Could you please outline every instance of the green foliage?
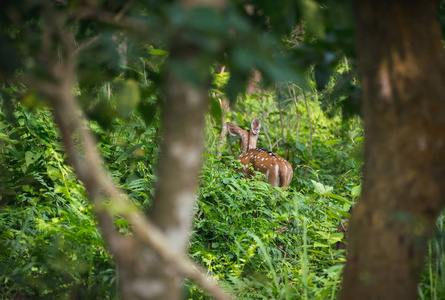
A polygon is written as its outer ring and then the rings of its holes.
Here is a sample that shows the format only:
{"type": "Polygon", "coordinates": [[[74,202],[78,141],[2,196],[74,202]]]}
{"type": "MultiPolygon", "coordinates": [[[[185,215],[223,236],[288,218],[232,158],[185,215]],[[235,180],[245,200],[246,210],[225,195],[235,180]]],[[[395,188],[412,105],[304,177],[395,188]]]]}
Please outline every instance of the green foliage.
{"type": "MultiPolygon", "coordinates": [[[[11,1],[0,4],[0,97],[2,101],[0,109],[0,293],[3,299],[11,299],[19,292],[42,299],[118,299],[118,281],[116,267],[105,247],[84,188],[70,168],[45,98],[25,86],[26,75],[47,82],[57,81],[45,63],[50,56],[62,61],[57,33],[48,29],[60,22],[72,31],[72,37],[82,50],[77,53],[76,96],[89,119],[86,126],[94,132],[105,164],[115,181],[141,210],[148,211],[153,197],[162,131],[160,130],[161,90],[165,88],[164,71],[166,65],[193,84],[201,84],[211,68],[223,65],[229,71],[214,75],[211,91],[210,114],[206,121],[205,162],[202,171],[189,254],[230,291],[241,299],[335,299],[340,286],[345,250],[337,250],[336,244],[346,240],[339,227],[360,195],[363,160],[363,123],[357,116],[361,110],[354,60],[353,33],[349,1],[267,0],[252,1],[252,6],[246,10],[245,1],[233,1],[222,13],[204,7],[186,11],[171,1],[133,1],[128,7],[121,1],[68,2],[68,5],[52,6],[52,1],[11,1]],[[252,179],[244,179],[235,160],[240,151],[234,137],[228,137],[221,151],[216,150],[223,121],[231,121],[247,129],[253,117],[259,117],[262,125],[258,146],[278,153],[292,164],[295,173],[289,189],[270,188],[261,173],[252,179]],[[196,51],[197,60],[171,61],[168,50],[184,43],[196,51]],[[263,89],[249,95],[242,94],[253,69],[261,71],[263,89]],[[114,15],[120,11],[133,24],[115,22],[114,15]],[[219,99],[230,99],[231,107],[225,116],[219,99]],[[84,3],[93,4],[87,8],[99,13],[84,14],[84,3]],[[126,58],[118,50],[123,43],[128,49],[126,58]]],[[[443,226],[443,216],[439,221],[437,236],[431,240],[425,269],[419,289],[422,299],[440,299],[445,298],[443,226]]],[[[187,297],[191,299],[207,299],[199,287],[187,282],[187,297]]],[[[116,218],[115,223],[121,234],[128,234],[130,230],[126,220],[116,218]]]]}
{"type": "MultiPolygon", "coordinates": [[[[200,196],[190,250],[191,256],[206,268],[240,299],[335,299],[340,286],[345,250],[337,250],[337,243],[345,241],[344,233],[338,228],[349,215],[349,211],[360,193],[362,159],[363,131],[361,121],[355,118],[344,120],[340,117],[327,118],[317,103],[319,92],[312,88],[304,91],[300,87],[289,84],[272,91],[260,91],[236,103],[236,107],[227,113],[226,120],[236,123],[247,129],[253,117],[258,116],[262,121],[261,133],[258,142],[259,147],[277,152],[291,162],[294,168],[293,181],[288,189],[272,188],[266,182],[263,175],[258,173],[255,180],[245,179],[239,171],[242,167],[233,161],[240,151],[234,138],[230,136],[221,156],[217,157],[215,149],[220,121],[213,114],[207,121],[207,153],[201,179],[200,196]],[[311,135],[310,122],[314,128],[311,135]],[[306,107],[304,97],[309,102],[306,107]]],[[[196,286],[188,284],[189,299],[206,299],[196,286]]],[[[217,75],[217,86],[214,91],[215,98],[221,97],[220,86],[225,84],[217,75]]]]}
{"type": "MultiPolygon", "coordinates": [[[[15,123],[7,122],[4,112],[0,114],[1,137],[0,142],[0,189],[1,193],[0,230],[0,293],[5,298],[12,298],[19,291],[27,295],[51,299],[88,298],[117,299],[118,283],[115,266],[104,244],[84,188],[68,165],[58,132],[52,119],[51,111],[44,109],[30,110],[18,104],[14,113],[15,123]]],[[[157,122],[152,123],[148,129],[140,117],[132,116],[128,123],[117,119],[120,126],[114,131],[105,131],[95,123],[91,123],[91,128],[96,134],[103,157],[116,181],[130,196],[138,206],[146,210],[152,198],[154,178],[151,161],[156,161],[158,146],[156,142],[157,122]]],[[[116,223],[122,233],[128,233],[128,225],[124,220],[116,219],[116,223]]]]}
{"type": "MultiPolygon", "coordinates": [[[[237,104],[237,109],[228,112],[227,119],[248,126],[251,116],[265,114],[263,129],[269,140],[262,134],[259,142],[263,148],[275,144],[280,155],[287,156],[294,166],[294,179],[289,189],[271,188],[264,180],[264,175],[258,174],[255,180],[244,179],[237,171],[238,167],[229,152],[238,153],[232,142],[224,150],[224,155],[218,158],[214,150],[222,115],[215,100],[212,116],[208,118],[206,162],[203,168],[195,223],[190,250],[190,256],[203,265],[240,298],[293,298],[297,295],[322,298],[335,296],[339,288],[341,268],[340,262],[344,262],[343,252],[336,249],[336,243],[343,240],[342,233],[336,231],[357,195],[357,187],[360,183],[360,159],[354,158],[354,151],[360,146],[361,126],[357,120],[326,119],[316,103],[317,92],[311,89],[307,94],[314,128],[312,153],[309,146],[310,131],[307,111],[300,94],[295,94],[296,100],[278,103],[280,91],[254,94],[237,104]],[[282,120],[288,125],[283,132],[279,129],[282,120]],[[295,125],[298,116],[299,124],[296,136],[295,125]]],[[[0,256],[5,271],[2,275],[2,289],[11,296],[19,290],[31,295],[65,298],[79,295],[83,297],[116,298],[117,289],[116,270],[104,247],[83,188],[67,165],[50,111],[43,109],[28,109],[18,104],[14,115],[17,123],[8,123],[4,114],[1,129],[5,171],[2,198],[5,208],[2,212],[8,222],[2,224],[5,234],[4,252],[0,256]]],[[[150,121],[140,112],[116,119],[105,129],[92,121],[89,126],[96,135],[104,161],[119,186],[127,191],[131,199],[143,210],[149,209],[153,193],[155,166],[159,152],[159,115],[155,109],[150,121]]],[[[135,82],[116,81],[102,85],[107,88],[95,95],[113,109],[119,106],[119,88],[135,88],[135,82]],[[116,91],[109,95],[106,89],[116,91]]],[[[143,93],[145,82],[143,77],[136,81],[141,101],[156,108],[157,102],[143,93]]],[[[214,94],[222,95],[228,76],[216,75],[214,94]]],[[[194,299],[204,296],[198,287],[188,285],[190,297],[194,299]]],[[[128,225],[124,220],[116,219],[116,223],[123,235],[128,232],[128,225]]]]}
{"type": "MultiPolygon", "coordinates": [[[[287,189],[271,188],[260,173],[256,180],[243,179],[237,171],[241,167],[233,162],[233,156],[217,158],[212,155],[207,155],[201,179],[200,197],[190,249],[191,256],[203,265],[240,299],[294,299],[299,295],[307,294],[310,298],[324,299],[337,294],[342,266],[338,264],[344,261],[343,250],[336,250],[336,243],[343,239],[343,233],[336,232],[342,216],[349,209],[352,198],[333,194],[332,187],[329,193],[317,193],[317,189],[304,194],[287,189]]],[[[199,299],[200,292],[190,286],[191,299],[199,299]]]]}
{"type": "Polygon", "coordinates": [[[445,250],[444,227],[444,214],[442,213],[437,222],[437,228],[433,238],[428,242],[428,251],[426,257],[426,264],[421,277],[421,281],[419,285],[419,299],[426,299],[435,300],[445,298],[445,250]]]}
{"type": "Polygon", "coordinates": [[[0,158],[1,172],[1,199],[3,207],[0,213],[1,222],[0,227],[0,292],[6,298],[12,298],[15,292],[20,291],[28,295],[38,295],[43,298],[96,297],[100,295],[113,299],[116,294],[116,279],[113,262],[105,248],[84,189],[65,162],[65,155],[60,143],[57,131],[53,122],[51,112],[47,110],[31,111],[19,105],[14,115],[16,120],[16,124],[8,124],[2,114],[1,119],[2,134],[7,137],[0,144],[2,154],[0,158]]]}

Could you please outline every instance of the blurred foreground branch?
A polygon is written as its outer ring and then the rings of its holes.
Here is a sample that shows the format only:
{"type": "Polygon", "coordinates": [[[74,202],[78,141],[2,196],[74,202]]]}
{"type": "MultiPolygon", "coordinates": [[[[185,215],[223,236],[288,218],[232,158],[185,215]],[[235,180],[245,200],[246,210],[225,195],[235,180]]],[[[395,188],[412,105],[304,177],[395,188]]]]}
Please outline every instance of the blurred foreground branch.
{"type": "MultiPolygon", "coordinates": [[[[174,295],[179,292],[170,293],[168,285],[155,289],[150,281],[154,272],[158,276],[163,276],[167,273],[172,274],[182,282],[182,277],[187,276],[198,284],[212,296],[216,299],[230,299],[213,280],[204,275],[205,271],[189,260],[186,256],[184,241],[188,240],[189,225],[169,236],[141,214],[134,205],[129,202],[124,194],[114,183],[110,175],[103,165],[101,157],[92,134],[85,127],[85,122],[80,108],[72,92],[75,83],[76,73],[76,64],[75,59],[76,49],[74,40],[63,25],[63,18],[54,18],[46,30],[52,30],[61,42],[61,47],[64,53],[64,62],[58,63],[54,60],[48,64],[53,78],[57,78],[56,82],[45,81],[35,78],[28,78],[28,83],[30,87],[44,94],[49,99],[54,111],[55,120],[60,129],[63,143],[76,173],[84,184],[87,190],[105,240],[119,267],[122,298],[127,299],[173,299],[177,296],[166,297],[165,294],[174,295]],[[134,235],[130,237],[124,237],[116,232],[113,220],[113,213],[117,213],[128,220],[133,227],[134,235]],[[180,247],[172,247],[173,236],[184,235],[184,229],[186,236],[181,238],[180,247]],[[75,138],[81,142],[75,143],[75,138]]],[[[173,110],[166,111],[165,118],[180,120],[183,110],[173,110]]],[[[184,173],[189,168],[198,169],[200,165],[200,158],[195,152],[195,160],[192,164],[188,163],[184,166],[184,173]]],[[[161,174],[159,184],[164,184],[165,188],[169,190],[169,182],[161,174]]],[[[176,198],[180,202],[186,197],[194,201],[194,196],[185,195],[180,193],[176,198]]],[[[167,203],[162,194],[157,196],[157,201],[167,203]]],[[[166,135],[178,129],[165,127],[166,135]]],[[[161,171],[163,164],[168,163],[164,159],[161,163],[161,171]]],[[[202,145],[194,145],[199,150],[202,145]]],[[[163,207],[164,211],[171,207],[163,207]]],[[[192,92],[190,97],[196,97],[192,92]]],[[[191,176],[186,173],[181,176],[191,176]]],[[[175,218],[169,221],[175,223],[175,218]]],[[[188,188],[193,190],[195,185],[188,188]]],[[[187,216],[187,223],[191,216],[187,216]]],[[[186,125],[183,130],[187,130],[186,125]]],[[[195,182],[196,178],[190,182],[195,182]]],[[[168,145],[164,146],[169,149],[168,145]]]]}

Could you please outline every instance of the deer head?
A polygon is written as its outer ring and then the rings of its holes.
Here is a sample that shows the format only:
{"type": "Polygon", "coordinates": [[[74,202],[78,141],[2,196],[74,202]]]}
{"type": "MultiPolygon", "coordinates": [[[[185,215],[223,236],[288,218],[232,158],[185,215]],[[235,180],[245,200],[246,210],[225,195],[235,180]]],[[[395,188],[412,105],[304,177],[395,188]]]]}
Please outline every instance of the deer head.
{"type": "Polygon", "coordinates": [[[227,127],[230,134],[235,136],[239,135],[241,139],[241,148],[243,152],[238,158],[245,167],[244,168],[246,175],[250,176],[251,175],[247,167],[248,165],[252,165],[254,169],[266,175],[269,183],[273,186],[287,187],[291,181],[293,173],[292,167],[289,162],[288,162],[275,153],[260,149],[256,149],[257,141],[261,126],[260,121],[255,117],[251,123],[251,130],[245,130],[229,122],[227,123],[227,127]]]}
{"type": "Polygon", "coordinates": [[[251,123],[251,130],[246,130],[242,129],[233,123],[227,122],[227,128],[230,134],[234,136],[240,136],[241,140],[241,150],[244,152],[248,151],[251,149],[255,149],[261,126],[259,119],[255,117],[251,123]]]}

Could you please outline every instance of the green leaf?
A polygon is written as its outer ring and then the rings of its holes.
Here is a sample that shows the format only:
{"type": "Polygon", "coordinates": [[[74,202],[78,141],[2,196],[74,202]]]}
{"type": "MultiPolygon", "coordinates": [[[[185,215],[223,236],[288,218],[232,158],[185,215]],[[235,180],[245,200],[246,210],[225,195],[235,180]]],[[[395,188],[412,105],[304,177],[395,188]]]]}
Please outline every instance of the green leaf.
{"type": "Polygon", "coordinates": [[[332,266],[327,269],[324,269],[323,272],[324,273],[328,275],[332,274],[336,274],[336,275],[344,269],[344,264],[337,264],[332,266]]]}
{"type": "Polygon", "coordinates": [[[331,233],[329,236],[328,240],[330,244],[333,244],[339,242],[343,239],[344,234],[341,232],[337,232],[339,233],[331,233]]]}
{"type": "Polygon", "coordinates": [[[119,157],[116,161],[116,163],[120,162],[125,159],[127,158],[134,153],[135,150],[139,149],[144,145],[149,144],[147,143],[140,143],[132,147],[126,151],[121,155],[119,157]]]}
{"type": "Polygon", "coordinates": [[[169,52],[165,50],[159,49],[150,49],[149,54],[154,55],[169,55],[169,52]]]}
{"type": "Polygon", "coordinates": [[[16,140],[11,140],[6,134],[2,133],[0,133],[0,139],[5,141],[9,143],[16,144],[19,142],[16,140]]]}
{"type": "Polygon", "coordinates": [[[329,245],[328,244],[324,244],[316,241],[314,243],[314,247],[329,247],[329,245]]]}
{"type": "Polygon", "coordinates": [[[359,186],[354,186],[351,190],[351,196],[354,198],[360,195],[361,193],[361,185],[357,185],[359,186]]]}
{"type": "Polygon", "coordinates": [[[314,187],[315,192],[320,195],[324,195],[325,194],[325,190],[323,184],[320,183],[313,180],[311,180],[312,183],[314,187]]]}
{"type": "Polygon", "coordinates": [[[327,196],[334,199],[339,200],[350,205],[352,205],[352,202],[349,200],[339,195],[338,195],[331,193],[327,193],[326,196],[327,196]]]}
{"type": "Polygon", "coordinates": [[[57,185],[55,185],[54,189],[54,193],[62,194],[66,192],[66,187],[57,185]]]}
{"type": "Polygon", "coordinates": [[[303,152],[305,151],[307,147],[305,145],[298,142],[295,142],[295,144],[298,150],[301,150],[299,151],[303,152]]]}
{"type": "Polygon", "coordinates": [[[146,76],[145,75],[144,73],[139,71],[139,70],[126,66],[122,65],[121,68],[125,70],[129,70],[134,72],[142,76],[146,76]]]}
{"type": "Polygon", "coordinates": [[[326,145],[330,146],[333,145],[337,144],[343,141],[339,139],[335,139],[337,140],[330,140],[326,142],[326,145]]]}
{"type": "Polygon", "coordinates": [[[314,187],[315,192],[318,194],[322,196],[332,192],[333,188],[334,187],[326,186],[325,186],[321,183],[317,182],[313,180],[311,180],[312,183],[314,187]]]}
{"type": "Polygon", "coordinates": [[[55,181],[60,178],[62,178],[61,174],[59,169],[54,167],[50,165],[47,165],[47,173],[51,180],[55,181]]]}
{"type": "Polygon", "coordinates": [[[0,122],[0,130],[5,128],[9,126],[7,123],[0,122]]]}
{"type": "Polygon", "coordinates": [[[210,97],[210,113],[216,124],[219,125],[221,121],[222,115],[222,109],[219,100],[215,97],[210,97]]]}
{"type": "Polygon", "coordinates": [[[34,164],[41,155],[42,154],[38,153],[35,154],[29,151],[28,150],[25,154],[25,158],[26,166],[29,167],[29,165],[34,164]]]}

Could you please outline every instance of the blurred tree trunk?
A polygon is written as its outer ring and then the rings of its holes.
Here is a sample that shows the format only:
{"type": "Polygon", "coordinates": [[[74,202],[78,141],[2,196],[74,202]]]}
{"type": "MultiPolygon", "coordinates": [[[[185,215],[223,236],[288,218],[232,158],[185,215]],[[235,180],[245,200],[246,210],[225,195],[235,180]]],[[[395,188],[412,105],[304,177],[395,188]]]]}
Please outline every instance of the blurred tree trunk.
{"type": "Polygon", "coordinates": [[[357,33],[357,47],[364,103],[365,125],[365,166],[363,190],[360,202],[355,209],[350,223],[349,252],[340,299],[417,299],[417,288],[426,250],[426,244],[435,226],[435,222],[445,203],[445,112],[445,80],[443,50],[439,25],[437,20],[436,1],[393,1],[357,0],[354,4],[357,33]]]}
{"type": "MultiPolygon", "coordinates": [[[[165,80],[162,121],[164,132],[159,165],[158,182],[155,196],[149,217],[153,222],[163,233],[173,251],[183,256],[187,249],[192,221],[194,204],[199,172],[201,165],[205,113],[208,105],[208,91],[210,80],[210,73],[204,81],[194,85],[187,81],[185,74],[177,74],[168,69],[165,80]]],[[[182,275],[175,272],[173,268],[166,266],[157,253],[150,249],[146,249],[145,257],[149,258],[146,281],[154,283],[159,290],[159,294],[148,299],[181,299],[181,293],[182,275]]],[[[171,49],[170,59],[189,63],[194,59],[195,51],[182,42],[175,42],[171,49]]],[[[135,276],[126,276],[127,283],[122,284],[123,288],[127,285],[131,286],[135,276]]],[[[127,272],[133,272],[131,265],[127,272]]],[[[127,299],[136,299],[132,297],[127,299]]]]}
{"type": "MultiPolygon", "coordinates": [[[[158,180],[155,196],[149,216],[152,221],[162,232],[169,245],[171,250],[181,256],[186,253],[192,224],[199,170],[201,165],[204,130],[204,119],[208,104],[208,95],[211,79],[210,74],[201,74],[201,70],[197,69],[196,60],[199,49],[177,36],[171,46],[169,60],[164,80],[162,123],[164,134],[161,146],[161,155],[159,163],[158,180]],[[175,72],[172,65],[178,62],[185,64],[199,75],[199,82],[191,82],[188,78],[188,74],[175,72]]],[[[138,279],[152,285],[152,294],[145,299],[181,299],[183,275],[175,271],[173,267],[166,265],[157,252],[149,248],[144,248],[144,254],[139,257],[146,259],[145,270],[131,265],[121,264],[120,272],[123,276],[122,268],[125,268],[125,278],[121,277],[123,292],[127,290],[126,299],[134,299],[138,296],[138,289],[134,282],[138,279]],[[144,274],[135,274],[136,269],[144,274]]],[[[196,6],[205,5],[216,7],[223,7],[224,1],[218,0],[209,1],[197,0],[182,0],[181,3],[184,9],[192,9],[196,6]]]]}
{"type": "MultiPolygon", "coordinates": [[[[84,126],[84,120],[76,99],[72,92],[77,72],[76,55],[78,51],[70,32],[65,25],[65,17],[53,18],[55,12],[49,7],[46,12],[48,23],[46,29],[49,35],[53,34],[60,39],[60,49],[65,55],[62,63],[50,60],[46,61],[48,71],[59,80],[47,81],[32,77],[28,79],[30,85],[48,97],[54,110],[55,119],[60,129],[64,145],[76,172],[85,185],[92,203],[105,240],[118,266],[121,299],[155,299],[172,300],[181,299],[183,277],[186,275],[194,280],[216,299],[230,299],[212,281],[208,280],[199,268],[186,259],[186,255],[195,204],[196,190],[201,163],[205,113],[208,105],[208,94],[211,78],[207,68],[200,70],[196,60],[200,50],[178,36],[173,38],[168,62],[166,64],[163,92],[162,122],[164,131],[159,166],[157,186],[149,217],[151,222],[142,216],[127,200],[123,192],[116,187],[109,173],[101,163],[101,158],[93,136],[84,126]],[[116,232],[112,214],[114,212],[127,219],[132,226],[133,236],[122,236],[116,232]],[[185,64],[199,76],[194,76],[174,71],[173,63],[185,64]],[[192,82],[187,77],[200,78],[192,82]],[[75,138],[80,140],[79,145],[75,143],[75,138]]],[[[221,8],[224,4],[223,0],[185,0],[180,3],[184,9],[190,9],[197,5],[207,5],[221,8]]],[[[47,57],[56,57],[49,52],[53,48],[47,47],[47,57]]]]}

